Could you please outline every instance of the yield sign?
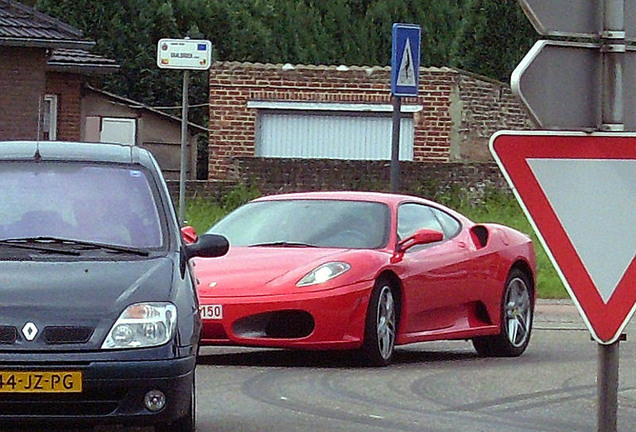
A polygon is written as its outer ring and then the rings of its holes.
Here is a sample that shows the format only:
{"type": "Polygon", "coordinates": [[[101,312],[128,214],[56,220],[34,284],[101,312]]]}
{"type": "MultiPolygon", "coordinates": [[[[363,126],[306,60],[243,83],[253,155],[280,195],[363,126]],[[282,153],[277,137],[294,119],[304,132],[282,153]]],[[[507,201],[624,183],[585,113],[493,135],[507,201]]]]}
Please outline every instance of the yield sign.
{"type": "Polygon", "coordinates": [[[620,134],[588,134],[573,132],[562,133],[503,131],[493,135],[490,143],[491,151],[537,234],[592,334],[599,343],[610,344],[617,340],[636,308],[636,172],[636,135],[620,134]]]}

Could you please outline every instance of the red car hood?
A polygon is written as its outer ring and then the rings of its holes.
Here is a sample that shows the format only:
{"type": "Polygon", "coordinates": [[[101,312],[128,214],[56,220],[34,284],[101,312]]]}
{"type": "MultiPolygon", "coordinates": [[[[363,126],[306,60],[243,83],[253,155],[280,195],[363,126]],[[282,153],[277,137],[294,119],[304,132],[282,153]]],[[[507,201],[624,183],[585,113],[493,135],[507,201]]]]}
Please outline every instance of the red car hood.
{"type": "Polygon", "coordinates": [[[281,294],[289,291],[305,275],[319,265],[330,261],[345,260],[345,256],[351,254],[352,250],[312,248],[266,247],[234,247],[225,256],[216,258],[194,258],[194,271],[198,282],[197,289],[200,297],[247,296],[281,294]]]}

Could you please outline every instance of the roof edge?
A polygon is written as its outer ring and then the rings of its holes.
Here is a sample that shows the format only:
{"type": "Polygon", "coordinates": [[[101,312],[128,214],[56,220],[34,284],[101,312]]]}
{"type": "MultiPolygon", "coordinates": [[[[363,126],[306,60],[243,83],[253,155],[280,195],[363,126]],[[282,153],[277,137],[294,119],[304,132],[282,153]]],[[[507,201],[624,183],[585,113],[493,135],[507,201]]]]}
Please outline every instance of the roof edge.
{"type": "MultiPolygon", "coordinates": [[[[181,122],[182,120],[180,117],[174,116],[144,104],[110,92],[95,87],[85,82],[84,87],[89,90],[128,105],[132,109],[144,109],[164,117],[171,119],[171,120],[181,122]]],[[[188,121],[188,126],[203,132],[210,132],[207,127],[188,121]]]]}
{"type": "Polygon", "coordinates": [[[82,40],[64,40],[38,39],[10,38],[0,38],[0,46],[28,47],[35,48],[54,48],[85,49],[89,49],[95,46],[95,42],[82,40]]]}
{"type": "Polygon", "coordinates": [[[83,37],[83,33],[81,30],[53,17],[37,10],[37,9],[13,0],[0,0],[6,4],[10,7],[30,15],[36,18],[47,22],[57,26],[61,29],[68,32],[73,34],[78,37],[83,37]]]}
{"type": "Polygon", "coordinates": [[[118,71],[120,67],[119,65],[106,65],[84,64],[78,63],[74,64],[70,64],[59,62],[49,62],[47,65],[46,70],[50,72],[57,72],[90,75],[101,75],[113,73],[118,71]]]}

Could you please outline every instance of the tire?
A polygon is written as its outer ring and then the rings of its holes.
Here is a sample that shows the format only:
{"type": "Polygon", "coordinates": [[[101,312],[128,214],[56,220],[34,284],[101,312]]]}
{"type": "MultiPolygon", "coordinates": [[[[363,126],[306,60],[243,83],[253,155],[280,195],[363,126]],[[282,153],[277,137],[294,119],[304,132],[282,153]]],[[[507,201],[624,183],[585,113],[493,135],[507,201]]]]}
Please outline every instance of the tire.
{"type": "Polygon", "coordinates": [[[386,366],[390,364],[393,356],[396,335],[397,321],[397,307],[394,292],[392,287],[388,280],[384,279],[379,279],[375,284],[368,307],[365,322],[365,333],[363,343],[361,350],[362,358],[367,365],[374,366],[386,366]]]}
{"type": "Polygon", "coordinates": [[[529,343],[531,334],[534,308],[534,295],[532,285],[527,275],[518,269],[513,269],[507,278],[501,304],[501,330],[499,335],[474,338],[472,342],[477,352],[482,356],[495,357],[517,357],[525,351],[529,343]]]}
{"type": "Polygon", "coordinates": [[[155,432],[195,432],[196,428],[196,392],[194,370],[192,374],[193,379],[190,396],[189,411],[187,414],[167,424],[160,424],[155,427],[155,432]]]}

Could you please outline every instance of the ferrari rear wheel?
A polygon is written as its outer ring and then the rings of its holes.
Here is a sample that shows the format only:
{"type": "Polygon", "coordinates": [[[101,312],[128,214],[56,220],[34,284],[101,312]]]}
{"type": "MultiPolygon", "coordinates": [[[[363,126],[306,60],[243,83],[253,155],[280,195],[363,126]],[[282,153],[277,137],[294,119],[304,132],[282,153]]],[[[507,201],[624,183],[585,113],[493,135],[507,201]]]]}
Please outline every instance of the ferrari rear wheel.
{"type": "Polygon", "coordinates": [[[513,269],[507,279],[502,301],[501,320],[501,331],[499,335],[475,338],[472,342],[479,355],[498,357],[515,357],[521,355],[528,346],[532,327],[533,313],[533,295],[531,282],[526,274],[517,269],[513,269]]]}
{"type": "Polygon", "coordinates": [[[379,279],[376,283],[372,293],[367,312],[365,327],[365,335],[361,351],[364,359],[369,365],[376,366],[384,366],[389,365],[393,357],[396,334],[396,305],[394,293],[390,283],[384,279],[379,279]]]}

